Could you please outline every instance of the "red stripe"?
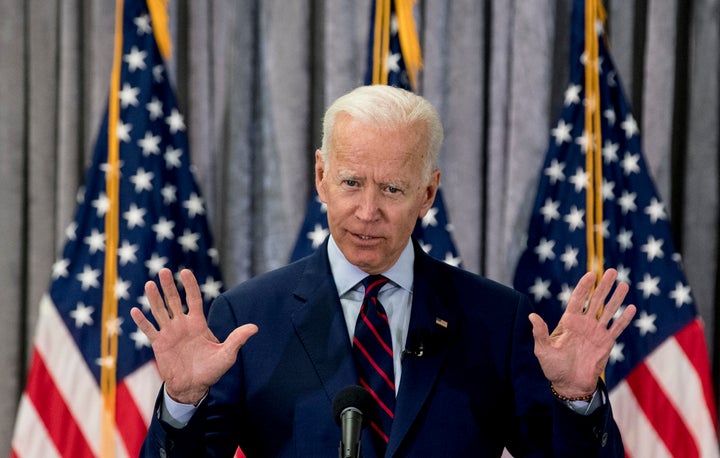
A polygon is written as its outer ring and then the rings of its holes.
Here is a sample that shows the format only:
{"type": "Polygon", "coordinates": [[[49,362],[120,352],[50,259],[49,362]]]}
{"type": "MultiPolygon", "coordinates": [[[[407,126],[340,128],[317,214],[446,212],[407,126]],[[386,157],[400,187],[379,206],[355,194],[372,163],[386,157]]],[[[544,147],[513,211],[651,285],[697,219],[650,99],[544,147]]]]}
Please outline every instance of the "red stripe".
{"type": "Polygon", "coordinates": [[[380,284],[384,284],[388,282],[388,278],[380,278],[366,287],[365,294],[364,296],[367,297],[369,292],[377,285],[380,284]]]}
{"type": "Polygon", "coordinates": [[[384,402],[372,388],[367,382],[367,381],[360,377],[359,381],[361,386],[363,386],[371,395],[375,400],[378,405],[382,408],[391,419],[394,419],[394,413],[384,402]]]}
{"type": "Polygon", "coordinates": [[[384,370],[380,367],[378,365],[365,348],[359,341],[356,337],[353,340],[354,344],[362,353],[370,363],[376,371],[385,380],[388,385],[394,392],[395,388],[393,380],[388,376],[384,370]]]}
{"type": "Polygon", "coordinates": [[[377,422],[371,421],[370,425],[372,429],[376,432],[385,443],[389,443],[389,439],[387,435],[383,432],[381,426],[376,423],[377,422]]]}
{"type": "MultiPolygon", "coordinates": [[[[368,327],[377,340],[389,356],[392,357],[393,355],[392,349],[388,346],[386,342],[379,333],[367,316],[365,308],[361,311],[362,317],[364,322],[368,327]]],[[[377,314],[382,317],[380,313],[377,314]]],[[[385,317],[386,321],[388,319],[385,317]]]]}
{"type": "Polygon", "coordinates": [[[116,422],[117,428],[125,444],[129,456],[134,457],[139,456],[142,444],[147,432],[147,428],[133,397],[130,393],[126,384],[123,382],[118,384],[116,395],[117,400],[116,413],[116,422]]]}
{"type": "Polygon", "coordinates": [[[714,400],[714,394],[711,379],[709,361],[703,328],[700,321],[696,319],[675,335],[676,340],[690,362],[695,369],[702,383],[706,406],[713,421],[715,431],[717,431],[718,426],[714,400]]]}
{"type": "Polygon", "coordinates": [[[382,306],[378,307],[378,301],[377,297],[374,297],[370,298],[375,306],[376,310],[375,311],[376,315],[380,317],[384,322],[389,324],[389,319],[382,306]]]}
{"type": "Polygon", "coordinates": [[[26,392],[54,443],[61,456],[80,458],[84,457],[93,458],[93,453],[82,432],[79,428],[62,395],[57,389],[52,377],[44,363],[40,354],[34,349],[31,368],[28,378],[26,392]]]}
{"type": "Polygon", "coordinates": [[[699,457],[699,452],[690,432],[672,403],[668,398],[647,367],[645,363],[641,363],[627,378],[628,384],[639,405],[657,433],[658,437],[662,439],[672,456],[687,458],[699,457]]]}

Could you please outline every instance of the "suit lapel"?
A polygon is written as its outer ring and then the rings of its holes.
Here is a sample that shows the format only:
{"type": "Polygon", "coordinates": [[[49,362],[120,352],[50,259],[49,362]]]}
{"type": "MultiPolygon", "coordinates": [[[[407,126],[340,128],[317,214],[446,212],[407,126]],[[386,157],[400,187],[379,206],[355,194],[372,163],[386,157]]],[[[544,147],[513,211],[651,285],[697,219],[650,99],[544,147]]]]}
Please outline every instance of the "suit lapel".
{"type": "Polygon", "coordinates": [[[413,300],[408,339],[408,345],[412,336],[420,336],[424,347],[422,355],[407,355],[403,361],[403,370],[398,395],[394,420],[386,456],[393,456],[407,435],[413,423],[417,418],[435,385],[448,354],[448,341],[456,323],[454,313],[444,305],[443,294],[436,286],[445,283],[442,279],[437,279],[438,269],[432,269],[433,260],[416,246],[415,254],[416,258],[413,291],[413,300]]]}
{"type": "Polygon", "coordinates": [[[339,299],[327,258],[326,243],[308,258],[298,287],[293,293],[299,304],[292,317],[295,330],[318,375],[330,401],[332,401],[336,393],[346,386],[357,383],[357,377],[352,358],[351,346],[339,299]]]}

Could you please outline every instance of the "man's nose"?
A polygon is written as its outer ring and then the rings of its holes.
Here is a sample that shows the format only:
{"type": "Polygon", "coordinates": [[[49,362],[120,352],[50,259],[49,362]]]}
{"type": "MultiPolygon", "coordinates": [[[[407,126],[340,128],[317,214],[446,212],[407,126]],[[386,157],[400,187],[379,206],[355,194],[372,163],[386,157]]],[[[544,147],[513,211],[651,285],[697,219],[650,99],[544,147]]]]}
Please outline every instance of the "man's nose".
{"type": "Polygon", "coordinates": [[[380,199],[381,197],[379,191],[378,191],[369,187],[364,189],[360,197],[356,210],[356,216],[363,221],[370,221],[377,218],[380,211],[380,199]]]}

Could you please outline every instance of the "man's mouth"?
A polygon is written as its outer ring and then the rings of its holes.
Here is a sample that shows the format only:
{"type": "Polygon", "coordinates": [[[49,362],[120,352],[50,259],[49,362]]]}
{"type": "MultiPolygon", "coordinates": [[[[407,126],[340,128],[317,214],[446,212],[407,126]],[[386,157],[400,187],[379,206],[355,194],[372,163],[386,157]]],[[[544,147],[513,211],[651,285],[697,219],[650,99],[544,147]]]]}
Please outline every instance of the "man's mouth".
{"type": "Polygon", "coordinates": [[[370,241],[375,240],[380,238],[375,236],[364,234],[354,233],[354,236],[363,241],[370,241]]]}

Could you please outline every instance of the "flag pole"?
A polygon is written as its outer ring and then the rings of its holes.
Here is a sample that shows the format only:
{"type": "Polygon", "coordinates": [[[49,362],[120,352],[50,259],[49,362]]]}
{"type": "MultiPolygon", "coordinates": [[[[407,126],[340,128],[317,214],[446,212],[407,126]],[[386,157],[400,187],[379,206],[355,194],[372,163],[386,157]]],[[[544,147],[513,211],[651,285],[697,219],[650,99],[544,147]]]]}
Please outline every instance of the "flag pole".
{"type": "Polygon", "coordinates": [[[117,324],[118,316],[118,303],[115,291],[117,276],[117,249],[119,241],[119,145],[116,127],[119,121],[119,91],[123,36],[123,20],[124,0],[116,0],[116,10],[113,61],[113,69],[111,74],[108,107],[108,155],[106,177],[106,190],[109,205],[105,217],[105,230],[106,238],[103,286],[100,367],[101,365],[101,377],[100,381],[102,401],[101,454],[102,458],[111,458],[115,456],[114,438],[115,434],[116,399],[117,348],[118,330],[117,324]]]}
{"type": "Polygon", "coordinates": [[[599,69],[597,23],[604,19],[604,11],[599,0],[585,0],[585,107],[585,132],[587,144],[586,159],[586,171],[588,178],[588,183],[586,195],[586,210],[587,270],[597,272],[596,283],[601,278],[604,268],[602,185],[602,167],[601,150],[602,136],[600,119],[599,69]]]}

